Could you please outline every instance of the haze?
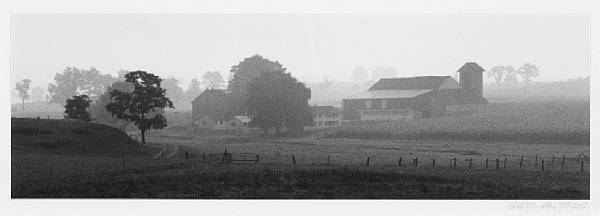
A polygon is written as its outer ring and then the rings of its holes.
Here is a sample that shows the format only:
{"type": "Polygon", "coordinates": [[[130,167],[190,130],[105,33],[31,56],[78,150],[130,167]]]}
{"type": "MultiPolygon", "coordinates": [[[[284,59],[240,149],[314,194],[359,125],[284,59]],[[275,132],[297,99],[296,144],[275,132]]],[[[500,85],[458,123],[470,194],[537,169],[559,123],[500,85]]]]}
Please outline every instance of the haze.
{"type": "Polygon", "coordinates": [[[362,65],[369,71],[378,66],[395,67],[399,72],[399,76],[434,75],[453,75],[457,68],[468,61],[475,61],[487,69],[497,65],[512,65],[516,68],[527,62],[540,66],[540,76],[535,81],[554,81],[590,75],[590,23],[588,15],[528,15],[388,14],[262,14],[207,14],[202,15],[13,15],[11,21],[11,88],[21,79],[30,78],[33,86],[47,87],[55,75],[68,66],[83,68],[95,67],[103,73],[115,74],[120,69],[133,70],[142,69],[165,77],[172,76],[180,80],[180,85],[185,88],[192,78],[200,78],[203,72],[217,70],[227,78],[231,66],[236,64],[244,58],[259,54],[281,63],[300,80],[306,82],[320,82],[325,77],[339,81],[349,80],[354,69],[362,65]]]}

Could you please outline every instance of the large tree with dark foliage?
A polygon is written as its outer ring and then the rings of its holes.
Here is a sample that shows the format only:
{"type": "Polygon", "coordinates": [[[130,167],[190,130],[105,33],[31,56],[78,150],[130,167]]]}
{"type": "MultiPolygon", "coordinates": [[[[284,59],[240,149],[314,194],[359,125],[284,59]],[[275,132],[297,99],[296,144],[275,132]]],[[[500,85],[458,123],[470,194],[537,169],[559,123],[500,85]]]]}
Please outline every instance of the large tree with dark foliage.
{"type": "Polygon", "coordinates": [[[279,70],[263,72],[249,84],[249,88],[248,109],[252,118],[251,125],[257,126],[266,131],[270,128],[274,128],[278,134],[284,125],[290,132],[298,132],[303,130],[303,126],[312,121],[312,116],[308,102],[311,96],[311,91],[302,83],[298,81],[283,69],[279,70]]]}
{"type": "Polygon", "coordinates": [[[125,75],[125,81],[132,84],[134,88],[132,92],[123,92],[115,89],[110,92],[110,96],[114,101],[106,105],[106,109],[114,116],[118,118],[133,122],[140,130],[143,144],[145,144],[145,132],[150,129],[161,129],[167,126],[167,119],[161,114],[166,107],[174,108],[172,101],[165,95],[166,90],[161,87],[161,79],[157,76],[153,74],[138,70],[129,73],[125,75]]]}
{"type": "Polygon", "coordinates": [[[87,121],[91,121],[90,114],[86,109],[90,107],[91,101],[87,95],[81,95],[77,96],[77,95],[71,98],[66,100],[66,103],[64,107],[65,109],[64,114],[65,118],[75,119],[79,119],[87,121]]]}
{"type": "Polygon", "coordinates": [[[524,82],[527,84],[528,84],[531,82],[531,78],[540,76],[539,75],[539,68],[536,66],[530,63],[526,63],[520,67],[519,68],[517,72],[522,77],[524,82]]]}
{"type": "MultiPolygon", "coordinates": [[[[117,118],[107,111],[106,105],[115,101],[111,97],[110,93],[114,90],[117,90],[123,92],[131,93],[135,89],[131,83],[123,81],[119,81],[113,83],[107,90],[105,93],[98,97],[98,99],[94,101],[90,108],[90,112],[92,120],[101,123],[103,123],[118,127],[122,130],[132,122],[126,120],[117,118]]],[[[123,80],[125,79],[123,74],[123,80]]]]}

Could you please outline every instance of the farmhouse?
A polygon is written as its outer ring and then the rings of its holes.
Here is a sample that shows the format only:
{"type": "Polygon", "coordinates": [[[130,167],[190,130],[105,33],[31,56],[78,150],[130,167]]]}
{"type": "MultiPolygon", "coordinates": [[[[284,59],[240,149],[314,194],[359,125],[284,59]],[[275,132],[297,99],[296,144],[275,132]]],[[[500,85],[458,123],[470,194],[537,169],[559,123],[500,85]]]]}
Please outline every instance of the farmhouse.
{"type": "Polygon", "coordinates": [[[450,113],[475,111],[482,105],[488,102],[483,96],[483,73],[484,69],[476,63],[472,62],[467,62],[458,71],[460,83],[450,76],[425,76],[402,78],[391,78],[381,79],[366,91],[343,99],[343,118],[347,121],[397,121],[439,116],[450,113]]]}
{"type": "Polygon", "coordinates": [[[316,106],[316,105],[312,107],[313,115],[313,125],[307,128],[328,128],[333,127],[340,126],[342,121],[341,111],[338,109],[332,106],[316,106]]]}

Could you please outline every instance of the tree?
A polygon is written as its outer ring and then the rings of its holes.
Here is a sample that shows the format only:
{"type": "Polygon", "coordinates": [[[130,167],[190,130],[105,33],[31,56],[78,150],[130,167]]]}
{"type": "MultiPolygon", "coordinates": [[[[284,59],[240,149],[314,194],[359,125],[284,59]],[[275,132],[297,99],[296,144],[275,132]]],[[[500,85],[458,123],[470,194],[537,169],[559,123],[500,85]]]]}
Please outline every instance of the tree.
{"type": "Polygon", "coordinates": [[[37,86],[35,87],[33,87],[31,93],[31,99],[34,101],[42,101],[44,99],[45,93],[45,89],[43,87],[37,86]]]}
{"type": "Polygon", "coordinates": [[[65,118],[78,119],[89,121],[91,120],[90,115],[90,113],[86,109],[90,107],[91,101],[87,95],[77,95],[72,97],[72,99],[67,99],[64,107],[65,109],[64,113],[65,118]]]}
{"type": "Polygon", "coordinates": [[[375,81],[375,82],[381,79],[382,78],[391,78],[396,77],[398,76],[398,72],[392,67],[376,67],[372,72],[371,78],[372,80],[370,81],[375,81]]]}
{"type": "Polygon", "coordinates": [[[497,85],[500,85],[504,74],[506,71],[506,66],[493,66],[490,71],[487,72],[488,76],[488,78],[494,78],[497,85]]]}
{"type": "Polygon", "coordinates": [[[185,92],[186,98],[187,101],[190,102],[202,92],[202,90],[200,87],[200,82],[196,79],[192,79],[185,92]]]}
{"type": "MultiPolygon", "coordinates": [[[[134,88],[132,84],[124,81],[118,81],[114,83],[109,87],[105,93],[99,96],[97,100],[93,102],[90,108],[90,112],[92,120],[100,123],[104,123],[109,124],[115,126],[122,130],[128,125],[132,123],[128,121],[114,117],[111,113],[106,110],[106,105],[115,101],[111,99],[110,92],[116,90],[129,93],[133,92],[134,88]]],[[[124,75],[122,79],[124,80],[124,75]]]]}
{"type": "Polygon", "coordinates": [[[106,89],[109,86],[117,80],[108,74],[100,74],[99,71],[92,67],[88,70],[84,70],[73,67],[66,67],[61,74],[56,74],[54,78],[55,82],[48,85],[49,102],[62,104],[69,98],[74,95],[80,95],[84,94],[89,96],[90,98],[94,98],[102,94],[106,89]]]}
{"type": "Polygon", "coordinates": [[[172,101],[166,95],[166,90],[161,87],[161,79],[157,76],[153,74],[138,70],[129,73],[125,75],[125,81],[132,84],[135,89],[131,92],[124,92],[114,89],[110,92],[110,96],[114,101],[107,104],[106,107],[107,111],[118,118],[133,122],[137,126],[141,133],[142,139],[142,143],[145,144],[145,132],[150,129],[161,129],[167,126],[167,120],[162,114],[165,108],[174,108],[172,101]]]}
{"type": "Polygon", "coordinates": [[[183,103],[184,94],[183,89],[178,85],[179,81],[175,78],[174,77],[170,77],[165,79],[161,81],[162,88],[166,90],[166,96],[176,104],[180,106],[182,101],[183,103]]]}
{"type": "Polygon", "coordinates": [[[516,83],[518,82],[517,77],[517,73],[513,67],[509,65],[503,67],[505,67],[506,74],[505,72],[504,81],[506,83],[516,83]]]}
{"type": "Polygon", "coordinates": [[[247,95],[249,83],[255,78],[259,76],[263,72],[268,72],[285,70],[281,64],[277,61],[272,61],[259,55],[254,55],[254,56],[247,58],[240,62],[236,65],[232,66],[230,71],[233,75],[228,87],[231,93],[235,95],[245,96],[247,95]]]}
{"type": "Polygon", "coordinates": [[[255,55],[248,58],[231,67],[230,73],[229,77],[230,77],[228,89],[232,98],[232,108],[231,112],[235,114],[243,114],[248,112],[248,95],[250,82],[251,82],[263,72],[283,71],[287,70],[277,61],[272,61],[259,55],[255,55]]]}
{"type": "Polygon", "coordinates": [[[20,82],[16,83],[15,91],[16,89],[18,92],[18,96],[22,101],[22,109],[24,112],[24,104],[25,100],[29,99],[30,95],[29,96],[29,92],[31,80],[27,79],[24,79],[20,82]]]}
{"type": "Polygon", "coordinates": [[[248,109],[252,117],[251,124],[259,127],[266,131],[270,128],[274,128],[278,134],[283,126],[293,132],[302,131],[304,125],[312,121],[312,116],[308,102],[311,96],[311,91],[302,83],[298,81],[283,69],[275,71],[263,72],[249,84],[248,101],[248,109]]]}
{"type": "Polygon", "coordinates": [[[368,71],[362,66],[360,66],[356,68],[353,73],[352,76],[351,80],[355,82],[364,82],[369,80],[369,76],[368,71]]]}
{"type": "Polygon", "coordinates": [[[526,63],[520,67],[519,68],[517,72],[523,79],[523,81],[527,84],[529,84],[531,82],[531,78],[534,77],[538,77],[539,75],[539,71],[538,67],[530,63],[526,63]]]}
{"type": "Polygon", "coordinates": [[[202,77],[203,79],[203,86],[204,84],[207,88],[211,88],[218,89],[222,88],[225,83],[225,81],[221,74],[217,71],[206,71],[202,77]]]}
{"type": "Polygon", "coordinates": [[[327,76],[323,77],[323,82],[319,83],[318,86],[322,88],[327,88],[331,87],[334,81],[333,79],[329,80],[327,76]]]}

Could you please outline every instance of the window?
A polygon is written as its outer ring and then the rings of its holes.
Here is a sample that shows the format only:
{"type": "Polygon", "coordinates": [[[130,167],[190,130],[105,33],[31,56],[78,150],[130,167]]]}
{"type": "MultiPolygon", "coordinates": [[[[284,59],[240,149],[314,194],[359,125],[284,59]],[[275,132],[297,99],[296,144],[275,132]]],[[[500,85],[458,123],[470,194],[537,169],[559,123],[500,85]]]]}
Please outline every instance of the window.
{"type": "Polygon", "coordinates": [[[381,108],[385,108],[383,109],[387,108],[387,100],[382,100],[381,103],[381,108]]]}
{"type": "Polygon", "coordinates": [[[365,103],[366,108],[372,108],[372,100],[366,100],[365,103]]]}

